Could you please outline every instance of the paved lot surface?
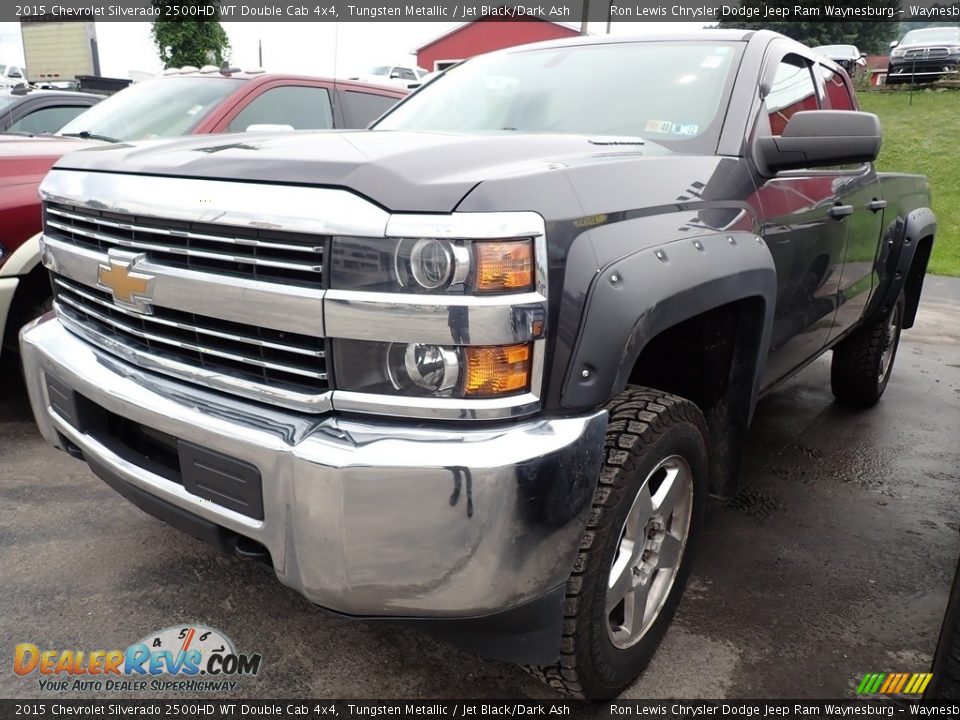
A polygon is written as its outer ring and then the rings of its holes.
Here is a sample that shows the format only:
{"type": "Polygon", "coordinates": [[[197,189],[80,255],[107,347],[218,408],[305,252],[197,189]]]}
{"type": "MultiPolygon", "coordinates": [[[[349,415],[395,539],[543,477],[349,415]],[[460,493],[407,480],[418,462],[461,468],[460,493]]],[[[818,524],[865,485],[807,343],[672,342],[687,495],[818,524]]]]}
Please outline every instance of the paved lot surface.
{"type": "MultiPolygon", "coordinates": [[[[924,671],[929,665],[960,544],[960,280],[929,278],[917,327],[904,335],[891,384],[879,406],[863,414],[846,411],[831,403],[828,362],[822,359],[760,404],[745,461],[742,492],[735,505],[713,505],[692,578],[676,620],[649,670],[627,694],[633,697],[849,697],[859,674],[872,671],[924,671]]],[[[263,653],[263,672],[240,687],[243,695],[263,697],[483,697],[552,698],[557,696],[515,667],[478,659],[414,631],[349,622],[322,613],[253,564],[225,557],[136,510],[93,476],[86,466],[46,446],[33,428],[23,391],[9,362],[0,375],[0,642],[0,698],[37,696],[37,680],[16,678],[10,670],[13,643],[28,642],[51,648],[121,649],[154,630],[191,620],[224,630],[241,651],[263,653]]]]}

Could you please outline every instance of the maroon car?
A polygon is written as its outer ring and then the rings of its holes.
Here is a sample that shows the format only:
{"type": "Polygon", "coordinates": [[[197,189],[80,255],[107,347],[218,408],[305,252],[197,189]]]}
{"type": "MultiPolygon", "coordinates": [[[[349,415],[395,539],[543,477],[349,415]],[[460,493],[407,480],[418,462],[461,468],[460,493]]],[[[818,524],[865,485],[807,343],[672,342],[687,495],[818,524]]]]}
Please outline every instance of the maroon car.
{"type": "Polygon", "coordinates": [[[302,130],[340,128],[364,128],[408,93],[404,90],[345,81],[290,75],[218,71],[178,73],[135,84],[84,112],[62,128],[58,134],[30,138],[0,134],[0,333],[7,348],[16,347],[16,329],[49,305],[50,287],[39,261],[39,245],[34,238],[41,229],[41,209],[37,187],[56,159],[71,151],[103,143],[161,139],[192,134],[239,132],[259,128],[302,130]]]}

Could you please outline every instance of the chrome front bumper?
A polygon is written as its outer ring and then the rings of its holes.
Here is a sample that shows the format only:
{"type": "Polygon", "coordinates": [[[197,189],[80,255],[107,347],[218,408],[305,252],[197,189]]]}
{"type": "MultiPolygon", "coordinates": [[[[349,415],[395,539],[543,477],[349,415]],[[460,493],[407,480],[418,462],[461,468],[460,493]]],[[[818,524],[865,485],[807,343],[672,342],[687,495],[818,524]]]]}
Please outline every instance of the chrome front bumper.
{"type": "Polygon", "coordinates": [[[463,427],[351,420],[331,415],[314,417],[267,407],[212,393],[143,371],[91,348],[49,315],[22,330],[21,347],[32,408],[44,438],[62,449],[79,449],[90,462],[137,489],[266,547],[278,578],[324,608],[357,616],[459,618],[483,616],[520,606],[558,588],[566,580],[579,547],[596,482],[607,419],[604,411],[581,417],[527,420],[497,427],[463,427]],[[263,481],[263,520],[255,520],[192,494],[182,486],[127,461],[91,436],[73,427],[50,406],[47,376],[115,415],[258,467],[263,481]]]}

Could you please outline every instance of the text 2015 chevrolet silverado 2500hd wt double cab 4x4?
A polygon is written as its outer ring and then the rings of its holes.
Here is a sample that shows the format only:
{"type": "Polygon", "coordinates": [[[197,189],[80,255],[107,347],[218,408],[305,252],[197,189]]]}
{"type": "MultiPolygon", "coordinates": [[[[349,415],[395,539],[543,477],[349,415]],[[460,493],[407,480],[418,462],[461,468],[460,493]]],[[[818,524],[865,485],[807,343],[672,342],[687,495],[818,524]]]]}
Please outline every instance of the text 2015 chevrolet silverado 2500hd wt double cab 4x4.
{"type": "Polygon", "coordinates": [[[735,486],[742,443],[758,396],[831,348],[835,396],[858,407],[877,402],[889,378],[900,332],[913,324],[935,227],[925,178],[874,172],[881,130],[876,116],[859,112],[847,76],[831,61],[771,32],[713,31],[652,39],[577,39],[509,50],[468,61],[400,103],[370,131],[199,138],[154,147],[114,146],[65,157],[44,181],[43,263],[51,272],[57,311],[23,330],[21,342],[31,401],[43,434],[140,507],[226,550],[271,563],[279,579],[329,610],[364,618],[418,619],[481,653],[528,664],[555,688],[594,698],[616,695],[635,679],[655,651],[683,591],[708,494],[729,495],[735,486]]]}

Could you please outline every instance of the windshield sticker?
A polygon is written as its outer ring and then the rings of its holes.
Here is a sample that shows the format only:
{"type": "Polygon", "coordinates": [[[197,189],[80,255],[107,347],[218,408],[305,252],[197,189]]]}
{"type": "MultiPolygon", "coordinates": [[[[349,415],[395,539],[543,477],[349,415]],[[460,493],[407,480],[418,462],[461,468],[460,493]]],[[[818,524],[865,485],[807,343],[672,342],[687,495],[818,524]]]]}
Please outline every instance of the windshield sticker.
{"type": "Polygon", "coordinates": [[[653,132],[669,134],[672,131],[673,123],[669,121],[655,120],[648,120],[645,127],[645,132],[653,132]]]}
{"type": "Polygon", "coordinates": [[[694,136],[698,134],[699,126],[696,124],[689,124],[675,123],[670,121],[652,120],[648,120],[645,127],[645,132],[690,136],[694,136]]]}

